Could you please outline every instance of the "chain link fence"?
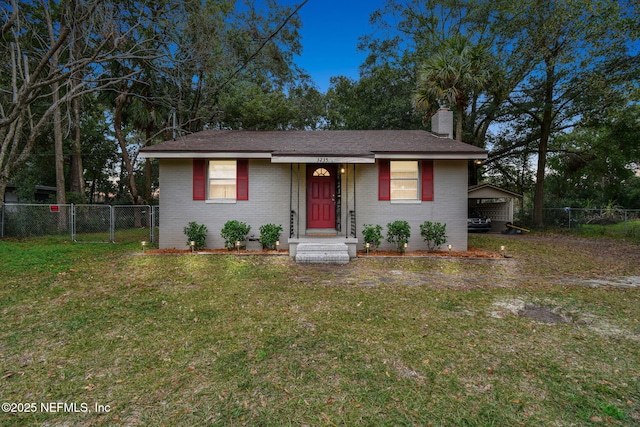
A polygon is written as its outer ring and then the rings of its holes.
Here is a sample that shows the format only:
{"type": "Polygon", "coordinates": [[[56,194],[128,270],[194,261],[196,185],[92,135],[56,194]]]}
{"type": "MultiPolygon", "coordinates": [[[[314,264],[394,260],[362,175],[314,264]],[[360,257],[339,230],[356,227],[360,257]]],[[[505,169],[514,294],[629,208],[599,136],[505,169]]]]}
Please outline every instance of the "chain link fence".
{"type": "Polygon", "coordinates": [[[640,241],[640,209],[603,208],[601,209],[594,208],[590,209],[568,208],[553,208],[545,209],[545,215],[544,222],[547,227],[564,229],[577,231],[589,235],[598,235],[614,237],[624,237],[640,241]]]}
{"type": "Polygon", "coordinates": [[[84,242],[107,243],[141,241],[145,240],[157,244],[159,217],[159,206],[141,205],[102,205],[76,204],[62,205],[22,204],[4,203],[0,213],[0,237],[9,237],[22,238],[38,236],[61,235],[69,235],[74,242],[84,242]]]}

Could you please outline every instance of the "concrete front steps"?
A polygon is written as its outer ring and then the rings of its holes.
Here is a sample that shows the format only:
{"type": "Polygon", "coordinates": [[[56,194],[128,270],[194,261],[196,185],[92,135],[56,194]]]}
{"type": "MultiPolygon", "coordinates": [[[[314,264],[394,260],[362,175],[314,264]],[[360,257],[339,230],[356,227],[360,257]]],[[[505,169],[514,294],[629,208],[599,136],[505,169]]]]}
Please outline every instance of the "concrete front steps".
{"type": "Polygon", "coordinates": [[[295,257],[296,263],[317,264],[347,264],[350,259],[348,246],[344,243],[298,243],[295,257]]]}
{"type": "Polygon", "coordinates": [[[289,255],[300,263],[331,264],[344,264],[348,263],[350,259],[356,258],[356,252],[358,240],[357,238],[342,236],[331,236],[305,235],[298,238],[290,238],[288,242],[289,246],[289,255]]]}

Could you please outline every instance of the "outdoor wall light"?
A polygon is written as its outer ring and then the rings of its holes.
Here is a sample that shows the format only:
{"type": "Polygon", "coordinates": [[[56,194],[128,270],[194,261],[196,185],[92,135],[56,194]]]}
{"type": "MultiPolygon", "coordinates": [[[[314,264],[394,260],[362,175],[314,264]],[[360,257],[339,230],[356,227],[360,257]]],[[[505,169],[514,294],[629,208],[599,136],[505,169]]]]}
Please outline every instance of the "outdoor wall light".
{"type": "Polygon", "coordinates": [[[193,253],[196,245],[196,242],[191,240],[189,245],[192,253],[193,253]]]}
{"type": "Polygon", "coordinates": [[[142,241],[141,244],[142,248],[142,252],[144,252],[147,245],[147,241],[142,241]]]}
{"type": "Polygon", "coordinates": [[[342,174],[346,173],[345,172],[345,168],[343,167],[341,167],[340,172],[342,174]]]}

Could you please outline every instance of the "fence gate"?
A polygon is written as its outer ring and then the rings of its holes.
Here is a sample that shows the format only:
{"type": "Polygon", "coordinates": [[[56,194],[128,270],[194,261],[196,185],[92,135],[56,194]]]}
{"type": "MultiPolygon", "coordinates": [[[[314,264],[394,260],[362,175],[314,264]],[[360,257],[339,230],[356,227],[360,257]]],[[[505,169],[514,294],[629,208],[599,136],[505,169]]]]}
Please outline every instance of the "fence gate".
{"type": "Polygon", "coordinates": [[[72,205],[71,211],[72,219],[72,241],[87,243],[89,242],[102,243],[109,243],[114,241],[113,236],[112,219],[112,207],[108,205],[72,205]]]}

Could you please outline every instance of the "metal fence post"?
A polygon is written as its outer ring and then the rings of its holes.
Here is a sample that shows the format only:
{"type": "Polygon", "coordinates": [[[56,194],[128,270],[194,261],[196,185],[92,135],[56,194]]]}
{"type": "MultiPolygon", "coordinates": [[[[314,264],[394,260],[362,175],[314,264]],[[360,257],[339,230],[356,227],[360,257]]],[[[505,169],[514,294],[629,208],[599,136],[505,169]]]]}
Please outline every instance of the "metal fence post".
{"type": "Polygon", "coordinates": [[[69,206],[69,226],[71,233],[71,239],[73,242],[77,242],[76,237],[76,229],[75,206],[72,202],[69,206]]]}
{"type": "Polygon", "coordinates": [[[110,243],[115,243],[115,216],[114,207],[111,205],[109,205],[110,217],[110,243]]]}
{"type": "Polygon", "coordinates": [[[5,205],[6,204],[2,203],[2,207],[0,221],[0,237],[4,237],[4,219],[5,205]]]}
{"type": "Polygon", "coordinates": [[[152,244],[155,243],[155,206],[149,206],[150,212],[150,241],[152,244]]]}

